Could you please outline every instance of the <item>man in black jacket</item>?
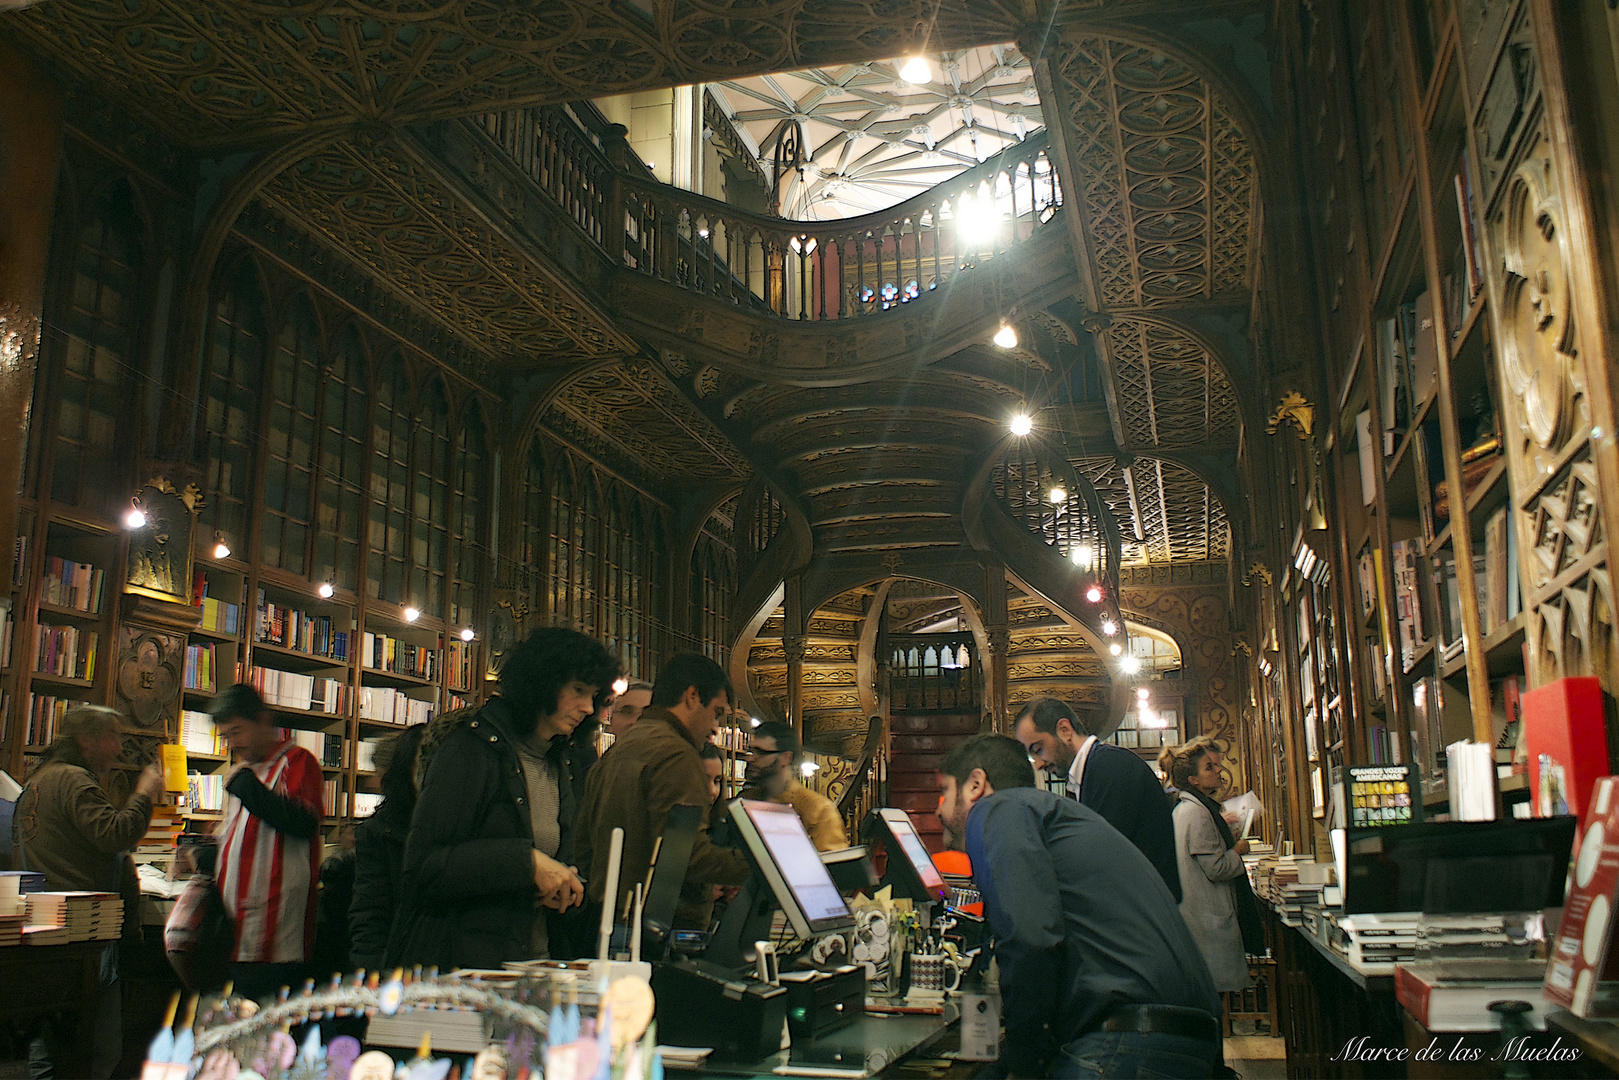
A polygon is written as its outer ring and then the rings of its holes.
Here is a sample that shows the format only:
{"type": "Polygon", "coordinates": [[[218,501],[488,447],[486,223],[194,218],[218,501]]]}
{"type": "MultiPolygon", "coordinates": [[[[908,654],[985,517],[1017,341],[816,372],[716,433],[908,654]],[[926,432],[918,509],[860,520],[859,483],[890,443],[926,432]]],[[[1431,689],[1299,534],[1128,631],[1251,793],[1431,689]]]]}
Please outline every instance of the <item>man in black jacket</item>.
{"type": "Polygon", "coordinates": [[[584,887],[571,865],[574,802],[571,734],[593,713],[598,694],[608,689],[619,674],[618,661],[602,645],[573,630],[545,627],[517,645],[501,669],[500,693],[481,709],[458,718],[427,760],[405,850],[400,905],[389,939],[386,966],[420,964],[446,971],[459,967],[498,968],[507,961],[549,955],[548,909],[562,912],[580,902],[584,887]]]}
{"type": "Polygon", "coordinates": [[[1077,717],[1074,709],[1057,698],[1048,697],[1031,700],[1018,714],[1013,732],[1037,767],[1067,779],[1069,794],[1098,813],[1136,845],[1157,870],[1178,903],[1182,897],[1171,805],[1151,767],[1131,750],[1100,741],[1077,717]]]}

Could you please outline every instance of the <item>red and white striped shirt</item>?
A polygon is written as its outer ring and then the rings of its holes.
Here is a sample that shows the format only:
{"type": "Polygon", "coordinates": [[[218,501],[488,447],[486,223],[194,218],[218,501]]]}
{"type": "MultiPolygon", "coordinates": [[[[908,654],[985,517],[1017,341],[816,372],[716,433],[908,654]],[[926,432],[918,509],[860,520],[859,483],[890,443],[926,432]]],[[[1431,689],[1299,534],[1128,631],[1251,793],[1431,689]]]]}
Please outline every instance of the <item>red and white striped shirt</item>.
{"type": "MultiPolygon", "coordinates": [[[[280,832],[249,812],[235,796],[227,795],[219,833],[217,876],[221,897],[235,923],[236,945],[232,959],[238,962],[295,963],[309,959],[316,923],[316,890],[322,853],[319,838],[299,839],[280,832]]],[[[309,751],[284,741],[264,760],[249,766],[267,790],[305,805],[318,819],[323,809],[323,773],[319,762],[309,751]]]]}

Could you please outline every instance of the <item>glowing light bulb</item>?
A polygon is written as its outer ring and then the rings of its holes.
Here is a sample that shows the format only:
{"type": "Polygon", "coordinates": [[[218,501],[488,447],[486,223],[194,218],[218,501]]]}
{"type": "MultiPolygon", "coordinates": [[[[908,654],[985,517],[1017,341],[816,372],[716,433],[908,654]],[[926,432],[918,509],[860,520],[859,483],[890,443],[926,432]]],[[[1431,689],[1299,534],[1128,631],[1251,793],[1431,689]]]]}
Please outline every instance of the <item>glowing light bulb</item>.
{"type": "Polygon", "coordinates": [[[403,616],[406,622],[414,622],[418,620],[421,613],[416,607],[406,607],[403,612],[403,616]]]}
{"type": "Polygon", "coordinates": [[[761,721],[756,717],[749,717],[750,727],[756,728],[761,725],[761,721]]]}
{"type": "Polygon", "coordinates": [[[462,641],[467,642],[474,640],[475,636],[475,632],[473,628],[469,626],[463,628],[460,632],[460,637],[462,641]]]}
{"type": "Polygon", "coordinates": [[[919,56],[908,58],[899,70],[899,77],[904,81],[913,85],[925,84],[932,81],[932,74],[930,66],[925,58],[919,56]]]}
{"type": "Polygon", "coordinates": [[[1068,496],[1066,491],[1063,487],[1055,486],[1048,493],[1048,501],[1055,505],[1059,505],[1065,502],[1068,496]]]}
{"type": "Polygon", "coordinates": [[[318,594],[321,598],[330,599],[334,594],[335,590],[333,585],[329,582],[322,582],[318,587],[318,594]]]}
{"type": "Polygon", "coordinates": [[[1109,653],[1116,657],[1122,654],[1122,647],[1119,643],[1115,642],[1109,645],[1109,653]]]}
{"type": "Polygon", "coordinates": [[[1138,688],[1137,695],[1138,700],[1144,702],[1148,700],[1149,696],[1149,692],[1147,688],[1138,688]]]}
{"type": "Polygon", "coordinates": [[[805,761],[800,766],[800,771],[803,776],[807,778],[820,769],[820,765],[812,761],[805,761]]]}
{"type": "Polygon", "coordinates": [[[1078,558],[1075,560],[1080,564],[1086,566],[1090,565],[1093,559],[1094,553],[1093,548],[1087,544],[1082,544],[1077,548],[1078,558]]]}
{"type": "Polygon", "coordinates": [[[219,539],[216,543],[213,552],[214,559],[221,559],[228,558],[232,551],[223,539],[219,539]]]}
{"type": "Polygon", "coordinates": [[[128,529],[135,530],[145,527],[147,523],[147,519],[144,513],[140,509],[132,507],[124,517],[124,524],[128,529]]]}
{"type": "Polygon", "coordinates": [[[1004,349],[1012,349],[1017,347],[1019,339],[1015,329],[1008,323],[1003,323],[992,339],[994,344],[1004,349]]]}
{"type": "Polygon", "coordinates": [[[1085,599],[1091,603],[1099,603],[1103,595],[1101,588],[1093,584],[1085,591],[1085,599]]]}
{"type": "Polygon", "coordinates": [[[1134,674],[1138,672],[1141,666],[1139,658],[1132,655],[1122,656],[1120,663],[1120,667],[1123,672],[1127,674],[1134,674]]]}
{"type": "Polygon", "coordinates": [[[1013,435],[1018,437],[1027,436],[1032,431],[1032,420],[1027,414],[1019,413],[1012,418],[1009,425],[1010,430],[1013,435]]]}

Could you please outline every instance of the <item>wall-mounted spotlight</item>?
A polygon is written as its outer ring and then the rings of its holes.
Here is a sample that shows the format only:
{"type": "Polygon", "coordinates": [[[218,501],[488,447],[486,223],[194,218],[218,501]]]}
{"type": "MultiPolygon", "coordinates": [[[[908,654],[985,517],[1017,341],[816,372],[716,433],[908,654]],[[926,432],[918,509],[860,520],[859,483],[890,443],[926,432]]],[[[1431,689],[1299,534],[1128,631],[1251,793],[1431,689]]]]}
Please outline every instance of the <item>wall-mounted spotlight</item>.
{"type": "Polygon", "coordinates": [[[412,606],[407,606],[403,611],[403,616],[406,622],[413,623],[419,619],[421,612],[416,608],[412,606]]]}
{"type": "Polygon", "coordinates": [[[998,331],[993,335],[992,340],[994,344],[1003,349],[1011,350],[1017,347],[1019,339],[1014,327],[1009,323],[1003,322],[998,331]]]}
{"type": "Polygon", "coordinates": [[[321,582],[317,590],[319,596],[324,599],[328,599],[332,598],[335,592],[335,588],[331,582],[321,582]]]}
{"type": "Polygon", "coordinates": [[[216,559],[224,559],[230,556],[231,550],[226,541],[222,532],[216,530],[215,535],[215,544],[213,550],[213,557],[216,559]]]}
{"type": "Polygon", "coordinates": [[[124,515],[123,523],[126,528],[132,530],[137,530],[145,527],[147,523],[146,514],[136,506],[132,506],[124,515]]]}
{"type": "Polygon", "coordinates": [[[460,634],[461,641],[470,642],[475,639],[475,632],[473,628],[469,626],[461,629],[460,634]]]}

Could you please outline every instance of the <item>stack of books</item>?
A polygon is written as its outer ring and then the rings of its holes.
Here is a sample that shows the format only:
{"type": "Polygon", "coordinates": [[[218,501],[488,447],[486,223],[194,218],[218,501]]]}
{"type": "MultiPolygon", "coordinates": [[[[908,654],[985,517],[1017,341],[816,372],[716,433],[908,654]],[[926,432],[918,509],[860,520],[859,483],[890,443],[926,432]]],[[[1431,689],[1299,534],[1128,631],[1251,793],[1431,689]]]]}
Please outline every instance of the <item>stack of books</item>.
{"type": "Polygon", "coordinates": [[[1333,943],[1351,963],[1368,973],[1393,974],[1395,964],[1413,962],[1416,956],[1419,914],[1412,912],[1345,915],[1336,921],[1337,934],[1333,943]]]}
{"type": "Polygon", "coordinates": [[[436,1050],[462,1054],[478,1053],[487,1045],[492,1035],[492,1017],[481,1013],[423,1009],[409,1013],[400,1012],[392,1016],[379,1015],[371,1018],[366,1035],[366,1045],[407,1048],[421,1046],[424,1035],[431,1035],[431,1046],[436,1050]]]}
{"type": "Polygon", "coordinates": [[[32,946],[44,946],[68,944],[70,941],[68,928],[64,926],[44,924],[28,924],[22,928],[22,944],[32,946]]]}
{"type": "Polygon", "coordinates": [[[136,850],[158,849],[163,850],[172,849],[178,842],[179,837],[184,828],[184,822],[177,807],[154,807],[152,819],[136,850]]]}
{"type": "Polygon", "coordinates": [[[117,939],[122,929],[123,903],[117,894],[106,892],[68,891],[31,893],[27,896],[28,920],[31,926],[55,926],[64,929],[66,942],[74,942],[117,939]]]}
{"type": "Polygon", "coordinates": [[[0,947],[20,946],[23,942],[23,929],[25,921],[25,914],[0,914],[0,947]]]}
{"type": "Polygon", "coordinates": [[[46,882],[44,874],[39,871],[0,871],[0,877],[14,877],[18,879],[18,894],[25,894],[44,891],[46,882]]]}

